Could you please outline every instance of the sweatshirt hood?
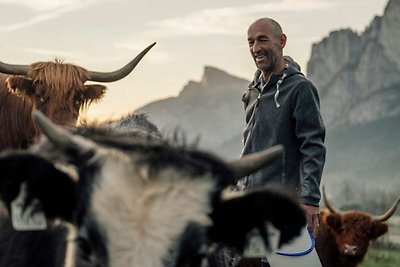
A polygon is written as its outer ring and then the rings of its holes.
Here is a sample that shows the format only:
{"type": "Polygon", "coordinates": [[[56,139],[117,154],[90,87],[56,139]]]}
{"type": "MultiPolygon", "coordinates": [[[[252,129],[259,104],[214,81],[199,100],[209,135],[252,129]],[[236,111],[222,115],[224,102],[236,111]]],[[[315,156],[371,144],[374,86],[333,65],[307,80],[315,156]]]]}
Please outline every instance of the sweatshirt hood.
{"type": "MultiPolygon", "coordinates": [[[[271,84],[275,84],[276,91],[274,95],[274,100],[277,108],[281,107],[278,100],[280,91],[279,88],[281,84],[284,80],[285,79],[296,74],[300,74],[304,76],[295,65],[291,64],[290,65],[286,65],[282,72],[276,74],[272,73],[268,82],[266,85],[271,84]]],[[[257,88],[261,93],[261,87],[262,82],[261,77],[262,73],[261,70],[257,70],[254,76],[254,80],[250,83],[249,87],[257,88]]]]}

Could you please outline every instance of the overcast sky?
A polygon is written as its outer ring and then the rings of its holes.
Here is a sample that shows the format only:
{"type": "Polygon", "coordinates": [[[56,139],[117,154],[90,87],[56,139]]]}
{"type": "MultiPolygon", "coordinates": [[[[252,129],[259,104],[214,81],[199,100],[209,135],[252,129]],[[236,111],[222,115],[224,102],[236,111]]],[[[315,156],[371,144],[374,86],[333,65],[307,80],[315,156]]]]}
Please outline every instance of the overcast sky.
{"type": "Polygon", "coordinates": [[[51,61],[56,57],[94,71],[112,71],[123,66],[145,47],[154,42],[158,43],[148,54],[131,74],[122,80],[107,84],[108,90],[102,102],[91,106],[88,113],[88,118],[104,118],[128,113],[152,101],[176,96],[189,80],[200,81],[205,65],[216,67],[241,78],[251,79],[255,68],[248,49],[246,32],[249,25],[255,20],[261,17],[276,18],[289,38],[284,53],[290,55],[306,70],[306,65],[311,53],[311,45],[320,41],[332,31],[347,28],[362,33],[376,15],[382,15],[389,0],[179,0],[0,0],[0,61],[18,64],[28,64],[39,61],[51,61]]]}

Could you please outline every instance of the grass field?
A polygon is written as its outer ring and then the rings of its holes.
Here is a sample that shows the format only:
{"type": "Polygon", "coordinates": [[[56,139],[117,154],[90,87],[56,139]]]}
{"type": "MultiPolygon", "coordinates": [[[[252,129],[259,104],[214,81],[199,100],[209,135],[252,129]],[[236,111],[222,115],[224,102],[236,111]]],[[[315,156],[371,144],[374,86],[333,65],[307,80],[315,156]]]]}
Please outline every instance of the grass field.
{"type": "Polygon", "coordinates": [[[363,262],[360,266],[361,267],[399,267],[400,265],[400,246],[388,246],[382,245],[378,243],[378,244],[375,245],[371,247],[364,261],[363,262]]]}
{"type": "Polygon", "coordinates": [[[400,267],[400,245],[399,241],[400,233],[400,217],[399,216],[392,218],[388,221],[389,227],[389,233],[382,237],[383,238],[378,239],[376,243],[372,244],[367,254],[365,259],[359,267],[400,267]]]}

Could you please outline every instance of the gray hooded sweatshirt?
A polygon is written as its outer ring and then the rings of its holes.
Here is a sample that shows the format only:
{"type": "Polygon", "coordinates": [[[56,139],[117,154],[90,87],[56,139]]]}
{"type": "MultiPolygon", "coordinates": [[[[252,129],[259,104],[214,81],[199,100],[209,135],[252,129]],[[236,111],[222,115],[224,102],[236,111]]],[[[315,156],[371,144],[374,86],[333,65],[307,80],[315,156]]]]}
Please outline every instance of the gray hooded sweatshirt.
{"type": "Polygon", "coordinates": [[[289,64],[280,74],[272,74],[268,82],[264,86],[260,78],[261,72],[257,70],[254,80],[244,94],[242,99],[244,103],[246,114],[246,123],[243,135],[243,141],[244,145],[242,155],[258,152],[277,144],[283,144],[285,152],[268,166],[253,174],[244,178],[241,182],[245,189],[264,185],[268,183],[278,183],[286,187],[293,189],[298,192],[304,204],[315,206],[319,206],[320,196],[319,187],[325,159],[326,150],[324,145],[325,133],[325,128],[320,114],[319,99],[316,87],[295,68],[289,64]]]}

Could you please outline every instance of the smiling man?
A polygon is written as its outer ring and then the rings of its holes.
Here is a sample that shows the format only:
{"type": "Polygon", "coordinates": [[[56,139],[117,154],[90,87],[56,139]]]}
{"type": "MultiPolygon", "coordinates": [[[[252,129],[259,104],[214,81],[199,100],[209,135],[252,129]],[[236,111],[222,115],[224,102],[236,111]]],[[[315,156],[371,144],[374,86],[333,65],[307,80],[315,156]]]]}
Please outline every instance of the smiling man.
{"type": "MultiPolygon", "coordinates": [[[[242,155],[250,154],[260,151],[277,144],[282,144],[286,150],[283,156],[267,167],[241,180],[239,184],[242,189],[258,187],[270,183],[279,184],[298,194],[301,199],[306,213],[308,228],[316,235],[319,224],[318,220],[319,212],[320,191],[319,187],[325,159],[326,150],[324,145],[325,129],[320,113],[319,98],[316,87],[302,74],[295,64],[291,64],[284,60],[283,52],[287,39],[280,26],[275,20],[268,18],[261,18],[251,24],[248,30],[248,42],[251,54],[255,62],[257,69],[254,80],[244,94],[243,99],[246,115],[246,123],[243,134],[244,145],[242,155]]],[[[260,266],[267,266],[269,264],[260,262],[260,266]]]]}

